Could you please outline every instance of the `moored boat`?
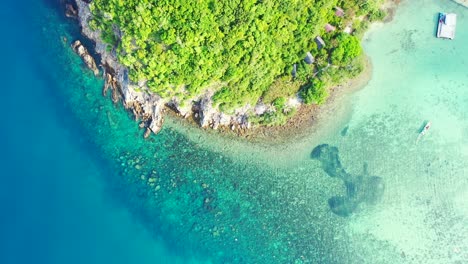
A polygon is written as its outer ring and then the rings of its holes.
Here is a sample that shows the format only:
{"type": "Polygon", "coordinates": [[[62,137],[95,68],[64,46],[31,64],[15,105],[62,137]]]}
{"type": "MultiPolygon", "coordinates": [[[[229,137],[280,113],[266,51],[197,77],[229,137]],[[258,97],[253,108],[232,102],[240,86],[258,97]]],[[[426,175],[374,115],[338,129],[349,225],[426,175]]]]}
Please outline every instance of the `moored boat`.
{"type": "Polygon", "coordinates": [[[432,124],[431,121],[428,121],[424,127],[420,132],[418,136],[417,141],[419,141],[421,137],[425,135],[430,128],[432,124]]]}

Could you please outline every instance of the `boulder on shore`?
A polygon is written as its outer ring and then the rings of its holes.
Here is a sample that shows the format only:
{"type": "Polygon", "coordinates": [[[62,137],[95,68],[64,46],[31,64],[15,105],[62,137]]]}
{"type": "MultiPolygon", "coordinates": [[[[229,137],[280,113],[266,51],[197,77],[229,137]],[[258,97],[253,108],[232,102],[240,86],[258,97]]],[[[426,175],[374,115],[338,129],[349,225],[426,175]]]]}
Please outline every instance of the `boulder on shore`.
{"type": "Polygon", "coordinates": [[[70,18],[77,18],[78,16],[78,12],[75,7],[71,4],[67,3],[69,4],[66,4],[65,9],[66,9],[65,11],[65,15],[70,18]]]}
{"type": "Polygon", "coordinates": [[[80,56],[88,68],[91,69],[96,76],[99,74],[99,71],[97,67],[94,59],[90,54],[86,48],[84,46],[79,40],[76,40],[72,45],[72,49],[80,56]]]}

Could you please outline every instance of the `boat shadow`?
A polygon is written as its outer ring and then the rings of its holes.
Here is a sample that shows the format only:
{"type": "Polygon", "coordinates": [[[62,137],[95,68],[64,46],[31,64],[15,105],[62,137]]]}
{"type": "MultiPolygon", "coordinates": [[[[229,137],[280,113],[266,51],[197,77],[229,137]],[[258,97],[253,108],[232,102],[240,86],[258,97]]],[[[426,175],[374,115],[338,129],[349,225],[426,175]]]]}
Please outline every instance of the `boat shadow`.
{"type": "Polygon", "coordinates": [[[439,18],[439,12],[438,12],[433,15],[433,26],[434,24],[433,35],[436,39],[437,37],[438,26],[439,18]]]}

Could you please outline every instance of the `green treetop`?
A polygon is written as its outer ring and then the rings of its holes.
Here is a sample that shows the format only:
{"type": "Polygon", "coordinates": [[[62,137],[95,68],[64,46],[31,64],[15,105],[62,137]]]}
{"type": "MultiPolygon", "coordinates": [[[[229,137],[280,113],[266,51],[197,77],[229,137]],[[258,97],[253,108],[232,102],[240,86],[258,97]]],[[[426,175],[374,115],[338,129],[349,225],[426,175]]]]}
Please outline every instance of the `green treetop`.
{"type": "MultiPolygon", "coordinates": [[[[326,97],[326,84],[321,88],[315,86],[322,81],[312,79],[322,78],[322,73],[317,73],[331,63],[337,67],[346,67],[361,53],[359,39],[355,36],[339,33],[347,23],[351,24],[355,14],[365,16],[372,14],[380,14],[376,4],[381,0],[288,0],[199,0],[195,1],[179,0],[94,0],[91,4],[91,11],[95,17],[89,22],[92,29],[99,29],[102,33],[102,39],[115,50],[120,63],[128,67],[131,81],[146,80],[151,91],[165,98],[176,96],[182,100],[193,98],[201,94],[207,89],[215,90],[214,102],[216,107],[228,112],[237,107],[247,104],[255,105],[262,97],[274,99],[289,96],[301,88],[307,90],[304,94],[320,93],[313,98],[326,97]],[[314,40],[320,34],[328,42],[325,48],[320,50],[314,40]],[[317,59],[314,65],[304,64],[303,59],[308,51],[317,59]],[[336,32],[324,33],[325,23],[333,23],[337,28],[336,32]],[[340,17],[334,15],[336,5],[343,7],[347,15],[340,17]],[[290,76],[294,64],[298,65],[299,75],[294,81],[290,76]],[[274,94],[270,90],[273,83],[275,87],[274,94]],[[297,84],[289,85],[292,81],[297,84]]],[[[276,104],[280,107],[284,102],[280,99],[276,104]]],[[[317,99],[307,101],[322,102],[317,99]]]]}

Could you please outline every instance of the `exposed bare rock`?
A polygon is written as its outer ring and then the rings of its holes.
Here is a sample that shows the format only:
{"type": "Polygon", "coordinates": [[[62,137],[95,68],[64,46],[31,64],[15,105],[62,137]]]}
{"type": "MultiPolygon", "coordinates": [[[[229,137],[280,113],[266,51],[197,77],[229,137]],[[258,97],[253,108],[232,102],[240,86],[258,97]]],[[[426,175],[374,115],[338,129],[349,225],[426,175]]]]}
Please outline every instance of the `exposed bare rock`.
{"type": "Polygon", "coordinates": [[[157,134],[161,129],[164,121],[163,113],[164,111],[164,103],[160,98],[152,97],[149,103],[151,107],[151,110],[147,112],[150,113],[151,117],[149,127],[153,133],[157,134]]]}
{"type": "Polygon", "coordinates": [[[267,105],[266,105],[263,103],[259,103],[255,106],[254,110],[255,114],[260,115],[266,112],[268,109],[267,105]]]}
{"type": "Polygon", "coordinates": [[[198,104],[199,119],[199,123],[201,127],[205,128],[209,126],[213,117],[213,115],[217,112],[213,109],[212,104],[212,100],[213,92],[209,92],[202,96],[198,104]]]}
{"type": "Polygon", "coordinates": [[[88,51],[79,40],[76,40],[72,45],[73,50],[81,57],[88,68],[91,69],[96,76],[99,74],[99,71],[97,67],[93,57],[90,55],[88,51]]]}
{"type": "Polygon", "coordinates": [[[151,134],[152,132],[150,128],[147,128],[144,134],[144,138],[148,138],[151,134]]]}
{"type": "Polygon", "coordinates": [[[241,114],[236,116],[237,118],[237,120],[236,120],[239,125],[239,127],[243,129],[247,129],[250,128],[250,123],[248,121],[248,115],[246,114],[241,114]]]}
{"type": "Polygon", "coordinates": [[[111,74],[105,72],[104,75],[104,80],[105,80],[103,88],[102,93],[103,96],[107,96],[107,92],[111,84],[113,78],[111,74]]]}
{"type": "Polygon", "coordinates": [[[113,102],[115,103],[119,102],[122,96],[122,90],[120,86],[119,82],[115,76],[115,71],[110,67],[106,64],[104,66],[103,64],[104,72],[104,80],[105,80],[103,89],[102,94],[103,92],[103,96],[107,96],[107,92],[110,87],[111,91],[111,97],[113,102]]]}
{"type": "Polygon", "coordinates": [[[111,96],[113,103],[115,103],[119,102],[119,101],[121,97],[120,91],[118,90],[118,86],[116,84],[115,77],[113,77],[113,83],[116,85],[111,85],[111,86],[113,89],[112,88],[112,92],[111,96]]]}
{"type": "Polygon", "coordinates": [[[217,112],[213,114],[211,122],[211,126],[213,129],[217,129],[220,126],[228,126],[231,122],[231,117],[221,112],[217,112]]]}
{"type": "Polygon", "coordinates": [[[188,118],[192,113],[192,105],[188,104],[186,105],[182,105],[178,99],[179,98],[173,98],[173,99],[169,101],[166,105],[175,111],[181,116],[184,118],[188,118]]]}
{"type": "Polygon", "coordinates": [[[163,116],[165,104],[163,100],[158,96],[150,93],[145,90],[141,90],[136,87],[130,84],[124,91],[123,95],[125,107],[133,112],[134,116],[138,119],[141,119],[153,133],[157,133],[161,130],[164,120],[163,116]]]}
{"type": "Polygon", "coordinates": [[[69,3],[65,5],[65,15],[70,18],[77,18],[78,14],[78,12],[75,7],[71,4],[70,5],[69,3]]]}

